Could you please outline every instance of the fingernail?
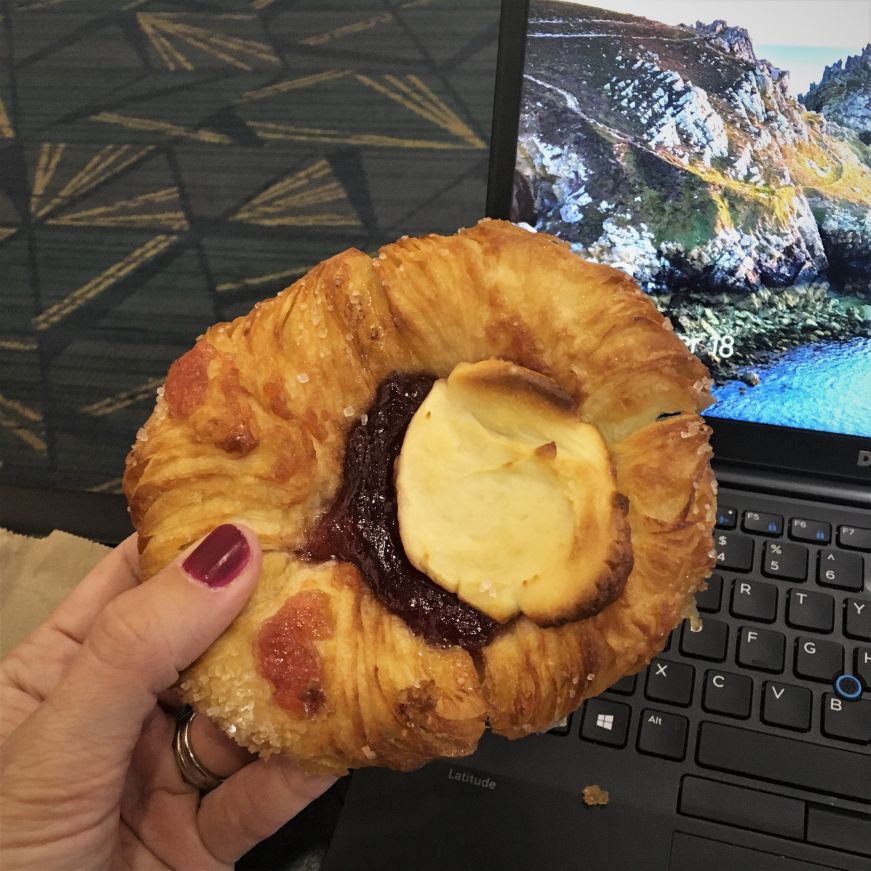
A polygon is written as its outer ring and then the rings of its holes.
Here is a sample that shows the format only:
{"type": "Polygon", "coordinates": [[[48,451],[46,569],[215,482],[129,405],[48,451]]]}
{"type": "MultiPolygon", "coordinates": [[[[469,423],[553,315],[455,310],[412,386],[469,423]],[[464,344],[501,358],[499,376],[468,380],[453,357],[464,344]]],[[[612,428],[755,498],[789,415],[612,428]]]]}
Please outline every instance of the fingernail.
{"type": "Polygon", "coordinates": [[[250,546],[245,536],[235,525],[223,524],[212,531],[188,556],[182,564],[184,571],[194,579],[212,588],[222,587],[233,581],[244,569],[250,558],[250,546]]]}

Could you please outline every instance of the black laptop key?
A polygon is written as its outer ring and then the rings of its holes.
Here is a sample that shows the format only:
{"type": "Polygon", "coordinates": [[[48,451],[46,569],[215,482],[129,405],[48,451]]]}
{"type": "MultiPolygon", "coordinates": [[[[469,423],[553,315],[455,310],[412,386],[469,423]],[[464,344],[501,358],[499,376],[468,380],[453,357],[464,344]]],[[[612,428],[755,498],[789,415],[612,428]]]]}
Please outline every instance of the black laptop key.
{"type": "MultiPolygon", "coordinates": [[[[871,702],[863,699],[852,701],[844,700],[834,694],[824,694],[823,701],[822,732],[829,737],[864,744],[871,742],[871,702]]],[[[871,783],[870,776],[866,785],[871,783]]]]}
{"type": "Polygon", "coordinates": [[[844,630],[846,635],[852,638],[871,641],[871,600],[865,599],[847,598],[844,605],[844,630]]]}
{"type": "Polygon", "coordinates": [[[761,719],[767,724],[800,731],[809,731],[811,723],[812,693],[808,688],[774,681],[767,681],[763,684],[761,719]]]}
{"type": "Polygon", "coordinates": [[[753,690],[753,681],[749,676],[716,670],[707,670],[705,677],[702,705],[705,711],[746,719],[750,714],[753,690]]]}
{"type": "Polygon", "coordinates": [[[788,625],[796,628],[813,630],[823,632],[831,632],[834,627],[834,616],[835,604],[834,599],[830,594],[796,589],[791,589],[788,594],[786,618],[788,625]]]}
{"type": "Polygon", "coordinates": [[[717,567],[723,569],[746,572],[752,568],[753,562],[754,544],[751,538],[733,533],[717,532],[714,537],[717,567]]]}
{"type": "Polygon", "coordinates": [[[642,753],[674,760],[682,760],[686,753],[688,722],[686,717],[672,713],[650,709],[644,709],[641,715],[638,736],[637,749],[642,753]]]}
{"type": "Polygon", "coordinates": [[[785,784],[811,791],[865,801],[868,797],[868,785],[871,781],[871,755],[835,746],[828,746],[769,733],[758,732],[731,725],[704,721],[700,727],[696,754],[698,765],[752,778],[785,784]]]}
{"type": "Polygon", "coordinates": [[[739,664],[748,668],[772,672],[782,672],[784,663],[785,639],[783,634],[774,631],[751,627],[741,627],[738,646],[737,659],[739,664]]]}
{"type": "Polygon", "coordinates": [[[666,702],[683,706],[688,706],[692,697],[694,678],[694,668],[690,665],[658,659],[653,659],[648,667],[645,691],[646,697],[652,700],[666,702]]]}
{"type": "Polygon", "coordinates": [[[768,576],[803,581],[807,576],[808,552],[806,546],[785,542],[766,542],[763,558],[762,569],[763,573],[768,576]]]}
{"type": "Polygon", "coordinates": [[[689,621],[684,622],[681,633],[680,652],[687,656],[718,662],[722,662],[726,658],[728,638],[728,624],[718,620],[706,618],[694,629],[689,621]]]}
{"type": "Polygon", "coordinates": [[[794,540],[814,543],[827,544],[831,541],[831,525],[826,522],[795,518],[790,521],[789,530],[789,537],[794,540]]]}
{"type": "Polygon", "coordinates": [[[848,810],[810,805],[808,808],[806,840],[811,843],[871,856],[871,815],[853,813],[848,810]]]}
{"type": "Polygon", "coordinates": [[[799,637],[796,642],[795,663],[794,669],[796,676],[812,680],[830,683],[843,671],[844,648],[839,644],[829,641],[799,637]]]}
{"type": "Polygon", "coordinates": [[[734,507],[721,506],[717,508],[716,521],[716,527],[723,529],[735,529],[737,522],[737,512],[734,507]]]}
{"type": "MultiPolygon", "coordinates": [[[[803,858],[799,859],[792,858],[776,845],[771,848],[777,852],[769,852],[725,842],[721,839],[724,835],[718,833],[717,838],[692,835],[679,830],[673,834],[672,847],[668,863],[668,871],[699,871],[703,869],[713,871],[832,871],[832,866],[810,863],[803,858]]],[[[538,867],[545,867],[540,862],[538,867]]],[[[639,864],[634,867],[644,867],[639,864]]]]}
{"type": "Polygon", "coordinates": [[[781,535],[783,531],[783,517],[779,515],[750,511],[745,511],[743,518],[742,527],[744,531],[761,534],[770,535],[781,535]]]}
{"type": "Polygon", "coordinates": [[[580,734],[582,738],[591,741],[609,746],[621,748],[626,745],[630,719],[631,710],[628,705],[599,698],[586,701],[583,710],[583,720],[580,734]]]}
{"type": "Polygon", "coordinates": [[[607,691],[622,695],[630,695],[634,692],[636,683],[636,675],[627,675],[622,678],[610,686],[607,691]]]}
{"type": "MultiPolygon", "coordinates": [[[[682,781],[678,811],[682,814],[709,820],[720,825],[727,824],[743,828],[800,840],[804,838],[805,816],[805,803],[798,799],[775,795],[767,792],[685,775],[682,781]]],[[[700,865],[696,868],[719,867],[715,864],[710,866],[700,865]]],[[[746,871],[757,871],[754,867],[746,871]]]]}
{"type": "Polygon", "coordinates": [[[863,589],[863,560],[862,555],[830,549],[822,549],[819,553],[818,560],[817,579],[820,585],[858,592],[863,589]]]}
{"type": "Polygon", "coordinates": [[[714,573],[706,580],[707,588],[701,591],[696,594],[696,607],[701,612],[712,613],[717,612],[720,608],[722,593],[723,581],[721,575],[714,573]]]}
{"type": "Polygon", "coordinates": [[[853,665],[855,675],[859,677],[863,684],[866,691],[871,692],[871,647],[858,647],[854,653],[854,660],[853,665]]]}
{"type": "Polygon", "coordinates": [[[738,578],[734,581],[732,594],[731,611],[734,616],[741,617],[767,622],[773,622],[777,614],[777,587],[772,584],[759,581],[753,581],[738,578]]]}
{"type": "Polygon", "coordinates": [[[849,549],[871,552],[871,529],[846,526],[839,526],[838,531],[838,543],[841,547],[849,549]]]}

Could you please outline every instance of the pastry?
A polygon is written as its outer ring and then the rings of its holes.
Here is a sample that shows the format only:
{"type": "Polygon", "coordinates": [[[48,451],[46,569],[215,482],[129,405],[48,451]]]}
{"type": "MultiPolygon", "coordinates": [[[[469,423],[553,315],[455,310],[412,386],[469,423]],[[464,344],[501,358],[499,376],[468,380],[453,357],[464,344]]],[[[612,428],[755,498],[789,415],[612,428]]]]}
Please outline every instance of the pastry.
{"type": "Polygon", "coordinates": [[[615,269],[582,261],[562,241],[487,219],[455,235],[402,238],[373,258],[351,249],[320,264],[289,288],[232,322],[214,325],[173,366],[127,460],[124,486],[140,541],[142,572],[150,576],[219,523],[239,521],[255,529],[264,549],[263,573],[254,597],[230,628],[178,681],[179,694],[251,751],[292,755],[312,770],[340,773],[371,764],[411,770],[436,757],[458,757],[473,752],[485,727],[512,738],[544,730],[660,651],[671,629],[693,609],[693,598],[711,569],[715,493],[708,428],[698,413],[710,403],[708,374],[632,280],[615,269]]]}

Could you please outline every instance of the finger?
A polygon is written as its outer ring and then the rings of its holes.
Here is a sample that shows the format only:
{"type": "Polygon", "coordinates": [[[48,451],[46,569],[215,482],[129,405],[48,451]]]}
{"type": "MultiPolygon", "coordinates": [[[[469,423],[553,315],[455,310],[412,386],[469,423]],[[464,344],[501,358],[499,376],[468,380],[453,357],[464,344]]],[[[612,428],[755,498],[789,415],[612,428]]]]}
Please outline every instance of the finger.
{"type": "Polygon", "coordinates": [[[190,742],[197,759],[210,771],[220,777],[227,778],[257,758],[228,737],[206,717],[196,715],[190,725],[190,742]]]}
{"type": "Polygon", "coordinates": [[[100,561],[84,578],[46,620],[9,653],[2,663],[3,674],[8,683],[22,691],[37,702],[41,702],[54,688],[78,651],[84,638],[99,613],[114,597],[138,584],[138,564],[137,535],[132,535],[100,561]]]}
{"type": "Polygon", "coordinates": [[[176,681],[179,671],[199,656],[230,624],[254,590],[262,563],[259,543],[251,531],[239,526],[225,525],[213,531],[191,552],[182,556],[151,579],[111,600],[96,620],[78,655],[53,693],[23,725],[27,733],[26,747],[40,758],[40,768],[53,777],[53,788],[60,789],[68,779],[72,790],[89,776],[121,772],[114,783],[101,782],[104,788],[120,790],[124,770],[145,718],[154,708],[158,693],[176,681]],[[56,754],[81,761],[78,767],[51,765],[56,754]]]}
{"type": "Polygon", "coordinates": [[[170,687],[158,693],[158,701],[164,709],[170,712],[178,712],[186,705],[179,697],[174,687],[170,687]]]}
{"type": "Polygon", "coordinates": [[[330,787],[338,778],[328,775],[307,773],[287,757],[274,756],[267,760],[260,759],[240,770],[219,787],[206,795],[201,803],[198,818],[200,836],[208,852],[220,861],[232,864],[255,845],[272,834],[330,787]]]}
{"type": "Polygon", "coordinates": [[[138,546],[138,535],[132,534],[105,556],[82,580],[48,618],[47,625],[60,631],[81,643],[97,617],[109,602],[123,592],[136,586],[140,581],[138,546]]]}

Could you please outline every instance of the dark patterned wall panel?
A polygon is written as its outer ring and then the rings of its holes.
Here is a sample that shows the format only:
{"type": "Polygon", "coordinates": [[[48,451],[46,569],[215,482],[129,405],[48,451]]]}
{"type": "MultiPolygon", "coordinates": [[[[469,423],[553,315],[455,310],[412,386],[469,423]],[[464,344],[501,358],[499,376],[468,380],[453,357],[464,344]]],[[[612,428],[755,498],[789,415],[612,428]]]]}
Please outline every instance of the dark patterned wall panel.
{"type": "Polygon", "coordinates": [[[0,482],[117,492],[127,448],[146,415],[167,367],[209,323],[246,312],[255,300],[278,291],[321,259],[351,245],[369,252],[400,234],[447,231],[474,221],[483,212],[499,0],[423,0],[170,2],[89,0],[4,0],[0,31],[0,482]]]}

